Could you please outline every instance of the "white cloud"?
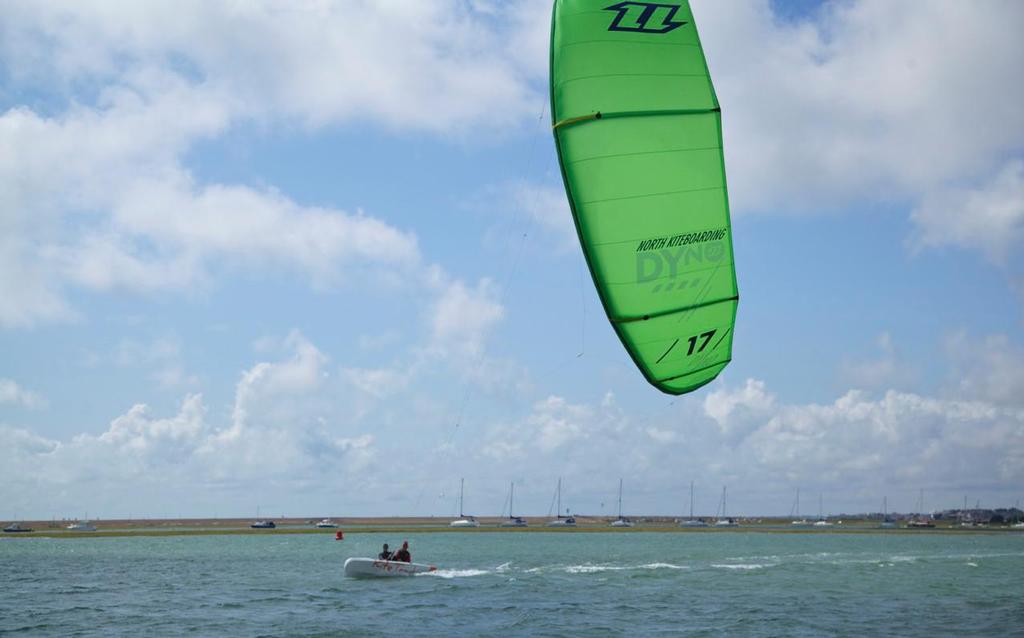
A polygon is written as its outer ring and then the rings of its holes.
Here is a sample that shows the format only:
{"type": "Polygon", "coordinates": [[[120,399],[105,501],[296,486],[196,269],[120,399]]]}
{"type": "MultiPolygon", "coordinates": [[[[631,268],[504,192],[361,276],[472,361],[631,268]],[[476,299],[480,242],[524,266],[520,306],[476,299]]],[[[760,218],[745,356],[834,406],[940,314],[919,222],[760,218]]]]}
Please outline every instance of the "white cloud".
{"type": "Polygon", "coordinates": [[[0,404],[13,404],[31,408],[41,407],[45,405],[45,400],[39,395],[22,387],[18,383],[13,380],[5,378],[0,378],[0,404]]]}
{"type": "Polygon", "coordinates": [[[946,352],[952,361],[951,379],[954,392],[959,396],[1009,406],[1024,408],[1024,351],[1005,335],[996,334],[981,337],[961,331],[948,337],[945,344],[946,352]]]}
{"type": "MultiPolygon", "coordinates": [[[[475,498],[501,502],[509,475],[539,478],[517,483],[517,492],[527,510],[543,512],[557,476],[565,477],[565,500],[575,510],[596,509],[610,498],[619,475],[631,486],[630,507],[639,511],[678,512],[690,478],[700,479],[698,510],[709,510],[708,485],[728,484],[734,512],[782,513],[788,509],[795,486],[819,490],[845,506],[877,508],[881,495],[925,489],[937,494],[960,494],[969,485],[995,501],[1024,480],[1024,409],[1008,397],[1014,388],[987,385],[999,379],[975,368],[959,369],[962,399],[893,391],[874,395],[851,390],[830,403],[787,404],[778,400],[763,381],[751,379],[734,388],[723,383],[705,398],[678,399],[658,410],[626,410],[609,394],[587,403],[552,394],[534,401],[525,414],[485,408],[482,401],[456,439],[450,425],[460,397],[434,398],[431,388],[407,387],[402,409],[374,410],[372,434],[357,426],[349,391],[359,378],[340,374],[341,386],[323,377],[328,358],[300,334],[294,333],[278,346],[279,357],[257,363],[242,374],[236,390],[236,411],[226,422],[217,423],[198,394],[187,395],[176,413],[161,417],[140,403],[112,421],[103,432],[52,441],[23,428],[0,426],[0,491],[7,506],[39,510],[24,493],[52,508],[135,509],[179,500],[206,511],[263,494],[313,504],[334,500],[334,481],[322,481],[329,473],[353,488],[345,505],[352,511],[376,513],[435,512],[440,503],[420,501],[423,492],[452,481],[452,460],[458,459],[459,474],[474,482],[475,498]],[[379,463],[380,440],[393,456],[419,449],[433,436],[448,442],[431,454],[403,456],[401,478],[379,463]],[[382,490],[395,494],[384,508],[372,495],[382,490]]],[[[1012,374],[1024,357],[1010,348],[1000,370],[1012,374]]],[[[983,350],[995,356],[1006,345],[994,336],[983,350]]],[[[956,356],[961,343],[949,346],[956,356]]]]}
{"type": "Polygon", "coordinates": [[[484,341],[490,331],[504,316],[504,308],[498,299],[498,294],[492,282],[487,279],[481,279],[475,288],[470,288],[460,281],[454,281],[443,284],[441,291],[431,310],[430,321],[434,345],[448,351],[477,356],[482,350],[484,341]]]}
{"type": "Polygon", "coordinates": [[[1020,152],[1024,141],[1024,113],[1016,105],[1024,101],[1024,86],[1016,80],[1024,60],[1024,44],[1015,32],[1024,19],[1024,6],[1013,2],[982,2],[966,12],[959,2],[899,3],[872,0],[830,4],[817,22],[781,22],[772,15],[768,0],[755,3],[694,3],[696,17],[722,107],[732,199],[740,210],[834,209],[866,201],[915,200],[952,180],[983,177],[1009,152],[1020,152]]]}
{"type": "Polygon", "coordinates": [[[915,242],[920,246],[931,247],[948,245],[980,250],[996,263],[1005,263],[1009,255],[1024,243],[1024,161],[1017,159],[1008,162],[998,171],[976,188],[946,188],[927,194],[920,206],[912,212],[912,218],[918,226],[919,234],[915,242]]]}
{"type": "Polygon", "coordinates": [[[854,387],[862,389],[878,389],[906,387],[916,377],[915,373],[900,355],[894,343],[891,335],[887,332],[883,332],[877,337],[876,342],[878,353],[874,358],[863,358],[844,361],[841,367],[841,376],[854,387]]]}
{"type": "Polygon", "coordinates": [[[415,235],[359,212],[303,206],[270,188],[199,183],[183,165],[183,157],[198,141],[222,135],[232,124],[299,121],[314,126],[369,120],[388,127],[462,136],[509,130],[543,98],[529,86],[528,62],[493,43],[532,27],[516,17],[510,32],[505,17],[522,15],[521,6],[456,7],[443,3],[347,3],[285,8],[268,5],[225,6],[202,3],[154,3],[125,9],[114,4],[47,6],[27,2],[8,5],[0,30],[0,52],[15,87],[48,90],[50,108],[18,106],[0,115],[0,247],[0,326],[24,326],[76,317],[65,299],[67,290],[187,291],[211,285],[224,268],[285,268],[307,277],[317,288],[376,275],[401,282],[420,261],[415,235]]]}
{"type": "Polygon", "coordinates": [[[577,234],[564,189],[560,186],[544,186],[521,181],[508,185],[509,197],[515,208],[511,214],[517,215],[522,214],[554,238],[559,249],[563,251],[574,249],[578,244],[577,234]]]}
{"type": "Polygon", "coordinates": [[[132,339],[124,339],[118,343],[114,353],[114,361],[118,366],[137,368],[149,368],[151,377],[157,382],[160,387],[166,389],[197,386],[199,382],[198,376],[186,372],[179,339],[174,338],[157,338],[147,343],[132,339]]]}
{"type": "Polygon", "coordinates": [[[236,386],[235,403],[233,413],[233,428],[237,430],[255,423],[268,423],[274,425],[283,425],[292,421],[296,405],[288,399],[296,396],[304,398],[320,388],[328,374],[324,369],[328,358],[298,331],[293,331],[284,342],[284,346],[290,353],[289,359],[278,362],[259,362],[244,373],[236,386]]]}
{"type": "Polygon", "coordinates": [[[73,316],[62,296],[68,286],[104,291],[118,288],[132,291],[187,290],[208,285],[225,267],[284,268],[308,277],[315,286],[330,286],[347,279],[392,271],[405,272],[420,260],[416,237],[360,212],[300,206],[275,191],[224,185],[195,186],[192,176],[178,165],[180,155],[194,140],[222,129],[226,118],[216,105],[208,108],[202,97],[176,85],[152,100],[136,95],[113,97],[110,105],[93,111],[80,106],[57,118],[43,118],[22,108],[0,115],[0,182],[1,187],[0,226],[10,231],[0,246],[0,262],[7,266],[0,278],[0,321],[7,325],[24,325],[73,316]]]}
{"type": "Polygon", "coordinates": [[[703,404],[705,413],[714,420],[722,434],[732,440],[743,438],[775,409],[775,397],[767,391],[764,381],[748,379],[743,387],[733,391],[722,386],[707,394],[703,404]]]}
{"type": "Polygon", "coordinates": [[[864,484],[882,487],[888,484],[925,483],[932,488],[949,489],[964,484],[992,482],[1014,483],[1024,477],[1024,412],[999,409],[991,404],[930,398],[911,393],[887,392],[881,399],[873,400],[856,391],[851,391],[830,405],[784,406],[745,439],[738,452],[751,460],[757,471],[773,476],[786,476],[791,480],[836,486],[856,476],[864,484]]]}
{"type": "Polygon", "coordinates": [[[134,405],[99,434],[82,433],[65,440],[49,440],[24,429],[0,424],[0,473],[4,479],[0,490],[7,507],[79,513],[77,508],[88,507],[125,515],[124,508],[151,512],[162,504],[179,501],[179,511],[228,507],[236,516],[239,510],[221,499],[249,499],[254,490],[264,491],[290,495],[298,502],[311,502],[306,492],[319,494],[313,500],[325,501],[326,490],[333,494],[333,484],[323,484],[325,475],[355,482],[377,456],[373,434],[352,431],[323,417],[325,356],[299,333],[292,333],[282,344],[285,351],[282,360],[259,362],[243,373],[236,389],[235,409],[227,423],[211,421],[201,394],[187,394],[175,415],[158,416],[145,404],[134,405]],[[269,490],[266,481],[277,487],[269,490]]]}
{"type": "MultiPolygon", "coordinates": [[[[520,3],[497,5],[494,10],[477,12],[471,5],[439,2],[359,2],[294,5],[271,4],[222,5],[199,2],[158,2],[126,8],[115,3],[49,5],[27,2],[8,5],[2,49],[18,80],[29,83],[35,78],[49,78],[74,83],[88,77],[108,81],[176,60],[181,76],[216,93],[243,117],[293,118],[314,125],[337,121],[372,120],[389,126],[440,131],[498,130],[517,123],[540,96],[527,85],[525,67],[537,68],[536,61],[493,45],[508,36],[519,38],[517,31],[497,30],[508,18],[522,13],[520,3]]],[[[530,32],[537,32],[531,19],[530,32]]]]}

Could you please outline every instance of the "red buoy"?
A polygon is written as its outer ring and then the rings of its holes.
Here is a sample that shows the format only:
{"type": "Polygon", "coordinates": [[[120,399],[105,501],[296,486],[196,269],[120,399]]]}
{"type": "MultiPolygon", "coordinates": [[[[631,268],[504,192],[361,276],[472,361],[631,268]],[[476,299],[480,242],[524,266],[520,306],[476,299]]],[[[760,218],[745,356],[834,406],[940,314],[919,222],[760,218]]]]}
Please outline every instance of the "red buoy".
{"type": "Polygon", "coordinates": [[[336,533],[335,536],[335,540],[339,541],[344,539],[343,531],[339,529],[336,533]]]}

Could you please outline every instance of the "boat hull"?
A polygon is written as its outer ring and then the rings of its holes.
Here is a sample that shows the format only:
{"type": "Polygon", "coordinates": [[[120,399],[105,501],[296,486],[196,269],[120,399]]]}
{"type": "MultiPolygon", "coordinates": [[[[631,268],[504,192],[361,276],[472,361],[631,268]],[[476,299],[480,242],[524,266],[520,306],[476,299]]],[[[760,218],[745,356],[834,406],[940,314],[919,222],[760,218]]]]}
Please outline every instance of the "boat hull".
{"type": "Polygon", "coordinates": [[[344,564],[344,575],[348,577],[392,577],[409,576],[436,571],[436,567],[431,565],[371,559],[372,558],[348,558],[344,564]]]}

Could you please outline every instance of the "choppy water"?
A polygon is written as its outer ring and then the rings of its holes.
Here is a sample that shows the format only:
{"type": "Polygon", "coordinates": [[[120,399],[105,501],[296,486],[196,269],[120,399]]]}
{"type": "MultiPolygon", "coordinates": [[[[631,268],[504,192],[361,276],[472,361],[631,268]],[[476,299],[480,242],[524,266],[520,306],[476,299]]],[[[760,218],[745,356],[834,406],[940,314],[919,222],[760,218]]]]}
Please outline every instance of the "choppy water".
{"type": "Polygon", "coordinates": [[[171,537],[148,538],[2,539],[0,563],[5,582],[0,590],[0,634],[81,636],[142,635],[342,636],[403,635],[621,636],[644,635],[855,636],[1014,635],[1024,624],[1024,534],[979,535],[899,534],[886,535],[714,533],[435,533],[399,535],[351,534],[340,543],[332,535],[171,537]],[[356,580],[343,578],[340,567],[347,556],[373,556],[382,542],[399,543],[407,537],[415,560],[440,566],[435,574],[399,579],[356,580]]]}

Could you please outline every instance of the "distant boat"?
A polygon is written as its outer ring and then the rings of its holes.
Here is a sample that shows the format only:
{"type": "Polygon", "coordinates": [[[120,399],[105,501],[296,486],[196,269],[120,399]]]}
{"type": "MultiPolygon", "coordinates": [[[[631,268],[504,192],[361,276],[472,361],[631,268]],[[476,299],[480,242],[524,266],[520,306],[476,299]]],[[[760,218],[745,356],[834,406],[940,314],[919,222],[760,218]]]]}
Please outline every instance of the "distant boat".
{"type": "Polygon", "coordinates": [[[522,518],[517,516],[513,516],[514,506],[514,482],[510,482],[509,511],[509,519],[501,524],[500,527],[527,527],[528,523],[522,518]]]}
{"type": "Polygon", "coordinates": [[[8,533],[24,533],[33,532],[34,530],[30,528],[23,527],[18,523],[12,523],[3,529],[3,532],[8,533]]]}
{"type": "Polygon", "coordinates": [[[691,480],[690,491],[690,515],[688,520],[680,522],[680,526],[693,528],[702,527],[706,527],[709,525],[702,519],[694,519],[694,482],[691,480]]]}
{"type": "Polygon", "coordinates": [[[577,523],[575,518],[571,516],[562,517],[560,513],[561,509],[561,503],[560,499],[561,493],[561,478],[559,478],[556,490],[557,507],[556,508],[556,520],[548,521],[546,524],[547,527],[576,527],[577,523]]]}
{"type": "Polygon", "coordinates": [[[67,526],[66,529],[70,531],[97,531],[96,527],[87,521],[80,521],[67,526]]]}
{"type": "Polygon", "coordinates": [[[920,512],[924,512],[924,504],[923,489],[920,489],[919,498],[917,506],[918,513],[909,521],[907,523],[906,528],[934,528],[935,524],[930,517],[925,516],[920,512]]]}
{"type": "Polygon", "coordinates": [[[811,523],[805,518],[800,518],[800,489],[797,487],[794,509],[796,520],[791,521],[791,525],[795,527],[811,527],[811,523]]]}
{"type": "Polygon", "coordinates": [[[738,527],[738,522],[733,519],[726,516],[726,486],[723,487],[721,506],[721,517],[715,522],[714,527],[718,528],[727,527],[738,527]]]}
{"type": "Polygon", "coordinates": [[[316,524],[316,528],[334,528],[339,527],[331,519],[325,518],[316,524]]]}
{"type": "Polygon", "coordinates": [[[618,515],[616,520],[611,523],[612,527],[626,528],[635,526],[633,521],[622,517],[622,495],[623,479],[620,478],[619,492],[618,497],[618,515]]]}
{"type": "Polygon", "coordinates": [[[259,507],[258,506],[256,519],[250,526],[250,528],[257,529],[272,529],[276,528],[276,524],[271,520],[265,520],[261,519],[259,507]]]}
{"type": "Polygon", "coordinates": [[[834,523],[831,522],[826,519],[823,514],[823,496],[819,493],[819,519],[814,523],[814,527],[822,528],[825,527],[833,527],[834,523]]]}
{"type": "Polygon", "coordinates": [[[459,515],[459,519],[451,522],[448,526],[458,528],[475,528],[480,526],[480,523],[472,516],[466,516],[463,514],[464,492],[464,477],[460,482],[459,515]]]}

